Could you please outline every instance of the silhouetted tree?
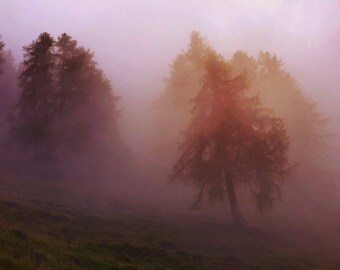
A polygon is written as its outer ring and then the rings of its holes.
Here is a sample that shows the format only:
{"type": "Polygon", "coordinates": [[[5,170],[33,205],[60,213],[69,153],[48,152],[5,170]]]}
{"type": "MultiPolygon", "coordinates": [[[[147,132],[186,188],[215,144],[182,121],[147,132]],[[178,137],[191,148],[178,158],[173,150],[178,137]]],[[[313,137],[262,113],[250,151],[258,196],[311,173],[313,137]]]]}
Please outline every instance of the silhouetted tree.
{"type": "Polygon", "coordinates": [[[165,87],[161,96],[156,102],[154,109],[154,122],[156,131],[154,136],[157,136],[153,142],[158,149],[156,149],[158,159],[163,157],[167,163],[177,155],[177,148],[172,146],[180,142],[180,133],[187,125],[189,121],[192,105],[191,101],[199,90],[200,79],[204,70],[204,59],[207,53],[211,50],[206,41],[197,31],[191,32],[190,41],[187,49],[177,56],[171,65],[169,78],[165,79],[165,87]]]}
{"type": "Polygon", "coordinates": [[[232,66],[232,70],[234,75],[239,75],[243,73],[247,74],[247,78],[250,88],[252,82],[257,79],[257,75],[258,67],[256,59],[246,53],[242,51],[236,51],[233,55],[230,61],[232,66]]]}
{"type": "Polygon", "coordinates": [[[17,70],[14,63],[14,58],[12,52],[10,50],[3,52],[3,61],[0,65],[0,69],[2,72],[0,76],[0,123],[1,121],[0,130],[0,137],[2,141],[5,136],[2,136],[7,133],[8,125],[8,117],[9,109],[14,105],[17,100],[18,95],[17,78],[17,70]]]}
{"type": "Polygon", "coordinates": [[[164,92],[159,101],[160,103],[164,102],[169,103],[173,106],[179,109],[187,108],[188,104],[191,100],[193,95],[197,94],[199,87],[199,83],[196,82],[200,77],[204,68],[204,59],[206,55],[210,50],[210,49],[204,38],[197,32],[195,31],[191,33],[190,40],[187,50],[178,55],[171,65],[170,77],[164,81],[166,82],[164,92]]]}
{"type": "Polygon", "coordinates": [[[8,111],[11,106],[13,106],[17,97],[17,72],[15,67],[13,53],[9,50],[5,51],[5,43],[1,39],[0,35],[0,140],[2,144],[8,129],[8,111]]]}
{"type": "Polygon", "coordinates": [[[205,70],[200,90],[193,102],[194,107],[191,122],[185,133],[180,157],[174,167],[174,178],[193,185],[199,192],[193,206],[198,208],[206,192],[210,201],[222,201],[227,197],[236,224],[243,228],[246,224],[239,208],[235,190],[238,185],[245,184],[256,196],[256,202],[260,209],[272,206],[276,199],[280,197],[280,179],[290,171],[286,168],[287,162],[288,138],[281,119],[270,116],[269,112],[261,108],[257,98],[246,97],[247,84],[244,76],[232,76],[232,70],[228,63],[220,56],[211,51],[205,60],[205,70]]]}
{"type": "Polygon", "coordinates": [[[234,74],[239,76],[243,71],[247,73],[249,80],[249,92],[253,95],[258,95],[263,106],[272,110],[275,116],[284,119],[284,123],[291,140],[292,147],[290,157],[295,160],[292,162],[305,163],[313,160],[316,164],[322,161],[326,147],[326,141],[328,138],[328,130],[327,132],[328,119],[318,111],[316,103],[312,100],[304,95],[303,90],[299,87],[294,79],[284,68],[283,61],[276,56],[266,52],[260,52],[257,59],[255,59],[244,52],[239,51],[234,54],[231,61],[234,74]]]}
{"type": "MultiPolygon", "coordinates": [[[[4,48],[5,44],[1,39],[1,34],[0,37],[0,65],[4,60],[4,48]]],[[[1,73],[1,69],[0,71],[1,73]]]]}
{"type": "Polygon", "coordinates": [[[83,152],[92,150],[102,157],[97,156],[98,162],[104,163],[111,162],[111,165],[107,164],[107,166],[112,167],[112,161],[110,157],[124,154],[118,150],[120,140],[117,123],[118,111],[117,107],[119,98],[113,94],[113,90],[110,82],[99,68],[94,60],[94,54],[90,51],[78,46],[76,41],[68,35],[64,33],[58,39],[56,45],[56,49],[58,57],[58,91],[57,95],[58,103],[58,123],[56,130],[58,136],[59,149],[65,149],[83,152]]]}
{"type": "Polygon", "coordinates": [[[78,168],[101,171],[104,166],[111,169],[117,163],[123,159],[118,157],[123,154],[122,142],[119,135],[117,122],[118,112],[117,105],[118,97],[113,94],[113,90],[110,82],[99,68],[94,60],[94,54],[90,51],[78,46],[76,41],[64,32],[56,41],[47,33],[43,33],[28,46],[24,47],[25,52],[19,81],[22,92],[19,101],[12,111],[11,117],[12,121],[11,140],[15,145],[20,145],[36,158],[40,162],[44,160],[50,163],[69,166],[78,162],[78,168]]]}
{"type": "Polygon", "coordinates": [[[294,151],[292,156],[296,156],[296,162],[308,163],[312,162],[316,165],[323,160],[326,148],[326,141],[329,137],[329,133],[327,127],[329,120],[323,114],[318,111],[316,103],[312,99],[308,98],[304,95],[303,91],[297,84],[293,77],[284,69],[282,60],[278,59],[275,54],[271,55],[266,52],[260,52],[258,58],[258,72],[257,79],[253,84],[254,90],[262,96],[262,102],[266,107],[274,109],[277,116],[284,118],[287,129],[294,147],[294,151]]]}
{"type": "Polygon", "coordinates": [[[42,160],[51,158],[52,144],[51,124],[55,116],[56,99],[55,98],[56,87],[55,82],[55,55],[53,50],[54,40],[48,33],[41,33],[37,39],[27,46],[24,47],[24,59],[22,63],[22,71],[19,77],[19,85],[22,92],[19,100],[12,113],[11,119],[12,123],[11,138],[12,142],[20,145],[24,148],[34,153],[35,158],[42,160]]]}
{"type": "Polygon", "coordinates": [[[249,93],[259,96],[260,102],[264,107],[272,110],[274,115],[284,120],[284,124],[290,139],[290,146],[289,157],[290,163],[298,164],[298,168],[296,174],[298,181],[294,181],[294,189],[289,191],[296,201],[302,199],[309,205],[316,203],[320,207],[319,199],[327,194],[328,199],[336,196],[336,189],[334,187],[334,173],[330,167],[330,159],[326,157],[329,150],[330,133],[328,129],[329,123],[329,119],[322,114],[319,110],[316,102],[304,94],[304,90],[299,86],[291,74],[286,71],[282,60],[275,55],[267,52],[259,52],[257,59],[248,55],[244,52],[236,52],[232,58],[233,73],[237,75],[246,72],[249,76],[249,93]]]}
{"type": "MultiPolygon", "coordinates": [[[[4,109],[4,105],[5,105],[3,101],[2,96],[5,90],[1,83],[0,84],[0,135],[2,135],[1,133],[3,132],[3,127],[2,127],[4,119],[3,115],[5,110],[4,109]]],[[[1,76],[3,71],[2,63],[3,65],[4,59],[4,48],[5,44],[4,43],[1,39],[1,35],[0,38],[0,83],[2,78],[1,76]]],[[[1,139],[1,136],[0,137],[1,139]]]]}

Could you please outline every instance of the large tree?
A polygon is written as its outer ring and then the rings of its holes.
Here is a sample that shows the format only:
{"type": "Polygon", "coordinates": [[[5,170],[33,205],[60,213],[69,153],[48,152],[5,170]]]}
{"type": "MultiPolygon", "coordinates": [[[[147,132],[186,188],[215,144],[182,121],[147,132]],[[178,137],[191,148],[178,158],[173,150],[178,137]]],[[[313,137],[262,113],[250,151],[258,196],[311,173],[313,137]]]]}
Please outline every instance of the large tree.
{"type": "Polygon", "coordinates": [[[275,201],[280,195],[280,180],[288,172],[287,167],[288,138],[281,119],[272,116],[268,111],[262,109],[257,99],[246,96],[247,86],[245,76],[233,76],[231,67],[222,57],[211,51],[205,59],[205,70],[200,89],[193,102],[192,120],[185,133],[180,156],[174,167],[174,178],[194,186],[198,191],[197,199],[192,206],[198,208],[206,193],[211,201],[222,201],[228,199],[235,222],[238,226],[243,227],[246,223],[241,213],[236,196],[236,187],[244,183],[255,195],[257,204],[261,209],[272,206],[275,201]]]}
{"type": "MultiPolygon", "coordinates": [[[[245,73],[248,89],[245,94],[247,97],[258,96],[259,103],[265,108],[271,110],[273,116],[282,119],[285,128],[290,140],[288,159],[290,164],[298,164],[295,175],[296,181],[291,181],[290,191],[294,198],[305,200],[307,196],[311,199],[307,202],[317,202],[317,198],[321,198],[320,193],[329,194],[331,190],[335,192],[331,174],[328,168],[330,163],[327,157],[327,142],[329,141],[328,120],[320,111],[315,101],[307,96],[291,74],[286,71],[282,60],[274,54],[260,52],[257,57],[253,57],[242,51],[237,51],[230,60],[233,75],[237,76],[245,73]]],[[[191,102],[199,91],[202,75],[206,71],[202,60],[196,61],[191,59],[204,59],[208,52],[213,50],[199,34],[195,32],[192,36],[187,50],[183,51],[173,62],[169,78],[165,82],[165,88],[160,99],[157,104],[160,109],[156,110],[157,121],[163,124],[163,128],[157,127],[157,131],[160,148],[160,153],[164,154],[163,162],[170,163],[178,153],[175,149],[181,138],[181,133],[189,123],[194,102],[191,102]],[[191,54],[192,48],[199,48],[194,51],[201,53],[191,54]],[[196,47],[192,44],[202,44],[196,47]],[[194,58],[187,55],[197,55],[194,58]]]]}

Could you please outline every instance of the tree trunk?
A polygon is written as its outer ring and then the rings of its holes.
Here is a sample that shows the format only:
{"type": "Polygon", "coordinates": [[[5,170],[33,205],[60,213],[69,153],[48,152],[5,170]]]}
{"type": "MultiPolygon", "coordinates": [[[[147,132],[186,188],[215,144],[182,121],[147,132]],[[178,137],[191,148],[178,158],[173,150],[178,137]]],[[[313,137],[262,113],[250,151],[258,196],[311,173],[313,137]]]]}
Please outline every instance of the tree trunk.
{"type": "Polygon", "coordinates": [[[234,188],[234,184],[232,178],[233,177],[228,176],[224,171],[224,175],[226,186],[228,197],[229,203],[231,210],[235,223],[236,226],[242,229],[246,227],[247,224],[240,211],[240,209],[237,200],[234,188]]]}

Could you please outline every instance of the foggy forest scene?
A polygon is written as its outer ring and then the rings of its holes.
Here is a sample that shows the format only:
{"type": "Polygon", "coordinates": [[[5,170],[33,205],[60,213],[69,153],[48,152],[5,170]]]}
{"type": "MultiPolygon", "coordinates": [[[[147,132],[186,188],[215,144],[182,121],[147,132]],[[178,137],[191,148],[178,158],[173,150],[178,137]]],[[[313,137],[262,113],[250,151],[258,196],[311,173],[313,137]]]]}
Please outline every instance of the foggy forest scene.
{"type": "Polygon", "coordinates": [[[340,1],[334,0],[209,0],[166,1],[60,0],[0,1],[0,269],[32,269],[173,270],[340,270],[340,123],[340,1]]]}

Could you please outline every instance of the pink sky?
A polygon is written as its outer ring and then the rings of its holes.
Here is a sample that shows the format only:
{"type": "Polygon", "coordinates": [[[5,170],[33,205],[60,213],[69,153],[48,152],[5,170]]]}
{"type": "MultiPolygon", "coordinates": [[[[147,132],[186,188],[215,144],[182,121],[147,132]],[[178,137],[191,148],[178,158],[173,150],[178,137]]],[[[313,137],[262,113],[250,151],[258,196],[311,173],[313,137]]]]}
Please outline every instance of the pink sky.
{"type": "Polygon", "coordinates": [[[56,35],[66,31],[86,47],[95,51],[98,62],[112,80],[121,96],[138,98],[141,92],[155,96],[159,92],[162,79],[167,74],[169,62],[186,46],[189,33],[193,30],[198,30],[209,39],[212,45],[226,56],[239,49],[255,54],[261,49],[276,53],[284,59],[287,69],[294,74],[307,93],[324,103],[329,102],[339,106],[340,94],[340,81],[339,77],[340,63],[340,21],[338,17],[340,10],[340,1],[332,0],[299,0],[257,0],[234,1],[222,0],[179,0],[167,1],[163,0],[125,1],[95,0],[57,0],[41,1],[0,0],[0,32],[8,45],[19,57],[21,47],[36,38],[39,33],[46,31],[56,35]]]}

